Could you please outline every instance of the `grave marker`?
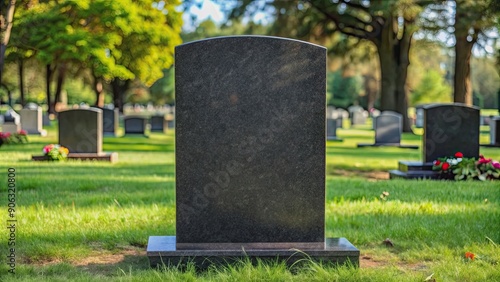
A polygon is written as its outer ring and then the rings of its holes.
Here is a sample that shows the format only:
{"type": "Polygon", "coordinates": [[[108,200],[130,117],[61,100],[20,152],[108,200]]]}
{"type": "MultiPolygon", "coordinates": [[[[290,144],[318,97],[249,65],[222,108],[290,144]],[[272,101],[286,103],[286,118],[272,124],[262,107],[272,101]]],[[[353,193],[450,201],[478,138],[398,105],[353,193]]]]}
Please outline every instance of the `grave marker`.
{"type": "Polygon", "coordinates": [[[243,257],[280,259],[292,263],[303,257],[297,250],[301,250],[315,260],[342,263],[349,260],[355,264],[359,263],[359,251],[344,238],[325,238],[325,104],[326,48],[295,40],[258,36],[219,37],[176,46],[176,228],[177,236],[150,236],[147,250],[151,265],[162,263],[176,264],[186,258],[191,259],[200,267],[205,267],[212,261],[224,261],[243,257]]]}
{"type": "Polygon", "coordinates": [[[479,143],[480,111],[478,107],[472,107],[457,103],[452,104],[431,104],[423,106],[424,116],[424,122],[423,149],[422,162],[404,161],[399,161],[398,170],[390,170],[390,178],[428,178],[435,179],[439,177],[439,173],[432,170],[432,162],[441,157],[454,156],[455,152],[460,152],[467,158],[479,158],[479,143]]]}

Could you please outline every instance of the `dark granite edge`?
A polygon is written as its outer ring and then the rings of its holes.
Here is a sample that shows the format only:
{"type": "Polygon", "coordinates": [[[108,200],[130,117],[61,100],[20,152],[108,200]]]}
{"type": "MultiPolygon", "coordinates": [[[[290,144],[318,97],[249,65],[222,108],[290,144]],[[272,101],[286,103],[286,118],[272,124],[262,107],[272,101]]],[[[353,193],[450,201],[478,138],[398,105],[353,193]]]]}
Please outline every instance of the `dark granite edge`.
{"type": "Polygon", "coordinates": [[[480,146],[485,147],[496,148],[500,148],[500,144],[480,144],[480,146]]]}
{"type": "Polygon", "coordinates": [[[313,249],[301,250],[293,248],[289,249],[252,249],[230,250],[177,250],[175,244],[175,236],[150,236],[149,239],[147,249],[147,255],[150,257],[160,256],[171,257],[182,257],[186,256],[193,257],[226,256],[278,256],[292,256],[296,254],[305,254],[311,256],[336,257],[353,256],[359,256],[360,250],[355,247],[344,237],[338,238],[326,238],[326,245],[324,249],[313,249]]]}
{"type": "MultiPolygon", "coordinates": [[[[103,161],[107,161],[113,163],[117,162],[118,160],[118,153],[116,152],[111,152],[107,153],[103,152],[104,153],[72,153],[68,154],[67,159],[69,160],[73,159],[74,160],[88,160],[103,161]]],[[[32,161],[50,161],[44,155],[42,156],[38,156],[32,155],[32,161]]]]}
{"type": "Polygon", "coordinates": [[[373,144],[365,143],[360,143],[356,145],[358,148],[363,147],[395,147],[411,149],[419,149],[419,146],[417,145],[407,145],[394,143],[371,143],[373,144]]]}

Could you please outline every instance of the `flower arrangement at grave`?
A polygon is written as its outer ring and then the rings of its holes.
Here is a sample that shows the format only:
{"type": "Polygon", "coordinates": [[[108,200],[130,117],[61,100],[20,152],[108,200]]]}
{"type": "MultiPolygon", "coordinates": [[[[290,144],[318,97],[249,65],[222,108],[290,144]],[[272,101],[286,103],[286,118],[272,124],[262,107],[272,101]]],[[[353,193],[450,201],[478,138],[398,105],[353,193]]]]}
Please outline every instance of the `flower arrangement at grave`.
{"type": "Polygon", "coordinates": [[[27,132],[24,130],[20,130],[20,131],[16,133],[13,133],[5,132],[6,133],[0,132],[0,146],[3,144],[23,144],[28,143],[27,132]]]}
{"type": "Polygon", "coordinates": [[[500,161],[485,158],[482,154],[478,159],[474,158],[465,158],[461,152],[457,152],[454,156],[439,158],[433,162],[433,170],[440,172],[442,179],[466,180],[471,179],[486,181],[484,180],[500,180],[500,161]]]}
{"type": "Polygon", "coordinates": [[[65,147],[58,144],[48,144],[50,145],[46,145],[43,149],[43,152],[47,159],[56,161],[61,160],[66,160],[69,153],[69,150],[65,147]]]}

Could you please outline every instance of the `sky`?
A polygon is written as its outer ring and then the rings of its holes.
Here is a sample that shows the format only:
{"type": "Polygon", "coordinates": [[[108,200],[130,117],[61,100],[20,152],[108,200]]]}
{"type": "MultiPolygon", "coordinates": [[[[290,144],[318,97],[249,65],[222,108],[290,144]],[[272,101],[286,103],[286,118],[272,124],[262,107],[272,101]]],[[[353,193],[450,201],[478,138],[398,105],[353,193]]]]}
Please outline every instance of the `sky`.
{"type": "Polygon", "coordinates": [[[183,19],[184,23],[183,28],[186,31],[191,31],[195,28],[195,23],[200,23],[201,22],[209,18],[211,18],[214,22],[219,23],[224,20],[224,14],[220,11],[220,6],[216,4],[210,0],[202,0],[201,9],[194,5],[190,8],[189,13],[183,13],[183,19]],[[192,14],[198,16],[194,24],[191,18],[192,14]]]}

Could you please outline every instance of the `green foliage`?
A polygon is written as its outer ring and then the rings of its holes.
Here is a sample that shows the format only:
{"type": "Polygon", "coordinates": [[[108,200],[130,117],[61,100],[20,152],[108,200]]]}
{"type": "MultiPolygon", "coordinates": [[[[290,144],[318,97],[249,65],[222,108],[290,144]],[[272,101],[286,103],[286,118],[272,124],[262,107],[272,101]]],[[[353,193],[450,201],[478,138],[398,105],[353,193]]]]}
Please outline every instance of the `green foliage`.
{"type": "MultiPolygon", "coordinates": [[[[497,229],[500,217],[498,186],[491,182],[467,182],[402,180],[378,181],[364,179],[361,169],[379,173],[396,167],[398,159],[418,160],[420,153],[397,148],[376,148],[354,149],[356,143],[373,141],[373,132],[367,128],[353,130],[341,129],[338,134],[345,139],[343,144],[328,142],[326,160],[330,167],[326,180],[325,218],[326,237],[346,237],[361,250],[361,268],[353,268],[349,266],[334,267],[305,260],[302,267],[287,268],[282,264],[271,262],[258,262],[254,265],[244,259],[231,266],[214,267],[205,272],[198,272],[192,267],[182,270],[177,267],[150,268],[144,251],[149,235],[175,235],[175,171],[174,134],[151,134],[149,138],[125,137],[104,137],[103,150],[119,152],[119,162],[115,164],[82,161],[52,162],[30,162],[31,154],[40,155],[44,145],[57,140],[56,125],[49,127],[48,137],[30,136],[30,143],[16,146],[1,146],[0,151],[0,171],[6,171],[8,167],[15,167],[17,174],[18,224],[18,239],[16,275],[3,275],[1,281],[281,281],[423,281],[434,272],[433,277],[445,281],[497,281],[500,277],[498,244],[500,240],[497,229]],[[473,252],[478,257],[473,261],[463,260],[464,252],[473,252]],[[388,237],[395,244],[390,249],[381,243],[388,237]],[[380,200],[379,195],[385,191],[391,194],[385,200],[380,200]],[[343,175],[346,169],[351,175],[343,175]]],[[[403,143],[420,143],[420,136],[404,134],[403,143]]],[[[482,153],[500,159],[499,150],[481,147],[482,153]]],[[[1,264],[0,272],[7,273],[7,264],[1,264]]]]}
{"type": "Polygon", "coordinates": [[[427,103],[448,102],[452,102],[451,93],[451,87],[444,82],[444,78],[442,76],[438,71],[434,70],[428,70],[424,75],[422,79],[416,88],[411,95],[411,104],[414,105],[427,103]]]}
{"type": "Polygon", "coordinates": [[[168,69],[163,69],[164,76],[158,80],[149,88],[151,100],[157,105],[168,104],[172,103],[174,101],[175,87],[174,78],[175,80],[174,73],[174,68],[168,69]]]}
{"type": "Polygon", "coordinates": [[[327,82],[328,88],[327,92],[328,98],[328,104],[333,105],[337,107],[346,108],[354,103],[354,101],[357,101],[363,86],[361,76],[357,75],[344,77],[341,70],[333,72],[327,74],[327,82]]]}

